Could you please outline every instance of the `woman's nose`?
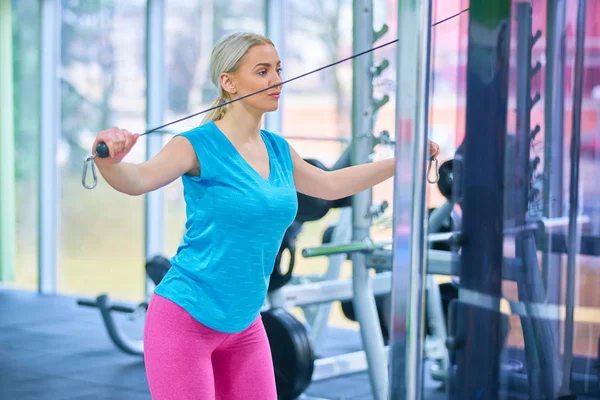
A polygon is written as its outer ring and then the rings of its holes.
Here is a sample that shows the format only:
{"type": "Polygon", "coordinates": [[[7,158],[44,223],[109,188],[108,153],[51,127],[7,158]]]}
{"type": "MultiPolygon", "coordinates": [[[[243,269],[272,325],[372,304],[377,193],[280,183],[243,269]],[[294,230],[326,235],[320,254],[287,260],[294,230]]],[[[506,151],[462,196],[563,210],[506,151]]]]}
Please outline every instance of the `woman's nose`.
{"type": "Polygon", "coordinates": [[[277,73],[276,72],[271,80],[271,85],[276,85],[281,83],[282,81],[282,77],[277,73]]]}

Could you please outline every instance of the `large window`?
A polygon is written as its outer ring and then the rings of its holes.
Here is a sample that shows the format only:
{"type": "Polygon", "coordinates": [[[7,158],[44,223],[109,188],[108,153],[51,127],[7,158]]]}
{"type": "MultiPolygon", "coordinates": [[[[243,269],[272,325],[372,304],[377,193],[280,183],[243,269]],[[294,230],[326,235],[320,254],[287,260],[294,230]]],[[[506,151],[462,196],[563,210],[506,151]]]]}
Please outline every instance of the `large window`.
{"type": "Polygon", "coordinates": [[[40,55],[39,51],[40,41],[40,13],[39,2],[34,0],[12,1],[13,27],[13,50],[15,130],[16,213],[16,255],[15,282],[16,286],[33,290],[37,289],[38,271],[38,229],[37,220],[39,199],[38,192],[39,127],[40,95],[39,81],[40,77],[40,55]],[[27,29],[20,29],[26,25],[27,29]]]}
{"type": "MultiPolygon", "coordinates": [[[[86,1],[71,0],[62,2],[61,25],[61,138],[58,157],[61,181],[60,196],[60,229],[58,275],[59,292],[90,295],[106,291],[116,298],[137,300],[144,294],[144,226],[143,221],[144,197],[131,197],[115,191],[100,177],[97,188],[90,191],[83,189],[81,183],[82,160],[90,153],[95,134],[114,125],[135,132],[143,132],[145,127],[146,84],[145,73],[145,20],[146,2],[141,0],[119,2],[106,0],[86,1]]],[[[145,156],[145,140],[140,140],[126,160],[140,162],[145,156]]]]}

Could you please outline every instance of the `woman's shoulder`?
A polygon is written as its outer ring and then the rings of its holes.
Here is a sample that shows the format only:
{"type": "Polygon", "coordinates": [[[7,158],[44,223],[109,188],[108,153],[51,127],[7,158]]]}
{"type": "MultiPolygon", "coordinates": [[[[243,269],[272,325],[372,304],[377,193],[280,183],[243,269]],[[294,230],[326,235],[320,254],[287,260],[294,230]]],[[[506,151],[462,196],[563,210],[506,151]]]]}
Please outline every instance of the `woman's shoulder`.
{"type": "Polygon", "coordinates": [[[185,131],[178,134],[178,136],[183,136],[189,138],[201,138],[206,136],[213,132],[215,128],[213,121],[209,121],[198,126],[185,131]]]}
{"type": "Polygon", "coordinates": [[[263,129],[261,130],[264,136],[274,145],[279,149],[289,149],[289,145],[287,141],[284,137],[279,134],[269,131],[263,129]]]}

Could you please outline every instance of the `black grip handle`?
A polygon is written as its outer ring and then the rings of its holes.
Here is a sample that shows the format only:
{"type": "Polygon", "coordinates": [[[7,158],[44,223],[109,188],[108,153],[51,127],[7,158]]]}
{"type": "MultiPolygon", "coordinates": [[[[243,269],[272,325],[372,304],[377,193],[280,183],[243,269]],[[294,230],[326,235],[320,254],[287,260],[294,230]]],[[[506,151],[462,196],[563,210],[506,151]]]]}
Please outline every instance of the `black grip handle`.
{"type": "Polygon", "coordinates": [[[108,147],[105,142],[101,142],[97,144],[96,149],[96,154],[101,158],[108,158],[110,154],[109,151],[108,147]]]}
{"type": "MultiPolygon", "coordinates": [[[[128,314],[134,313],[137,308],[133,306],[122,304],[108,303],[108,310],[128,314]]],[[[98,304],[97,300],[85,299],[80,299],[76,301],[78,305],[87,307],[98,308],[98,304]]]]}
{"type": "Polygon", "coordinates": [[[94,300],[81,299],[77,301],[77,304],[81,306],[93,307],[97,307],[97,302],[94,300]]]}

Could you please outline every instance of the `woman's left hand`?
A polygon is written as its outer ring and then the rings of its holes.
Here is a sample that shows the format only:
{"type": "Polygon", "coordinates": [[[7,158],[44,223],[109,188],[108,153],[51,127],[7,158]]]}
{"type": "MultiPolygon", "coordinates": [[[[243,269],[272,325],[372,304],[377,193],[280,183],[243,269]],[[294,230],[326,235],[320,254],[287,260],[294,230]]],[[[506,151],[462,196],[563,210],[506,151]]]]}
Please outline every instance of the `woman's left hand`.
{"type": "Polygon", "coordinates": [[[438,144],[434,142],[429,140],[429,148],[430,158],[435,158],[439,155],[440,151],[439,145],[438,144]]]}

